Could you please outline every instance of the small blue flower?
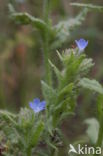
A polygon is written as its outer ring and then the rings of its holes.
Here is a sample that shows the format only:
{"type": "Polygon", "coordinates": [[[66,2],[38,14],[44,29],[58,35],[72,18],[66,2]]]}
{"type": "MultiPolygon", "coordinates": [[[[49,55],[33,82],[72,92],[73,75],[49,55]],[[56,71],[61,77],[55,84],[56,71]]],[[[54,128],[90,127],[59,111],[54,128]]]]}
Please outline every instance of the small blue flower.
{"type": "Polygon", "coordinates": [[[83,39],[79,39],[81,40],[75,40],[76,43],[81,53],[86,47],[87,47],[88,43],[89,42],[83,39]]]}
{"type": "Polygon", "coordinates": [[[37,113],[45,109],[46,101],[41,101],[41,103],[39,98],[35,98],[32,103],[31,101],[29,104],[30,108],[34,110],[35,113],[37,113]]]}

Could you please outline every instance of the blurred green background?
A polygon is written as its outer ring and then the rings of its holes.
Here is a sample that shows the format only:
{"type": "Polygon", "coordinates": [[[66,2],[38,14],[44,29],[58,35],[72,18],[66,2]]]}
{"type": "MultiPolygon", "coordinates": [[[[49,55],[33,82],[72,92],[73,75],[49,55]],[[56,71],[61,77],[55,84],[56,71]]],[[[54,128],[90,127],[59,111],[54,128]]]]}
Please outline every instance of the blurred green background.
{"type": "MultiPolygon", "coordinates": [[[[10,2],[12,3],[18,12],[23,12],[25,11],[36,17],[42,18],[43,4],[43,0],[12,0],[7,2],[7,0],[0,0],[0,108],[10,110],[16,112],[20,111],[20,107],[27,106],[29,101],[36,97],[40,97],[42,100],[42,97],[40,81],[43,77],[44,71],[43,67],[42,50],[40,37],[37,31],[36,31],[30,26],[22,26],[18,25],[11,20],[9,15],[8,4],[10,2]]],[[[95,65],[90,73],[90,77],[95,78],[103,84],[103,13],[91,12],[86,16],[86,19],[81,26],[73,31],[71,37],[69,38],[67,43],[63,45],[59,50],[66,49],[75,45],[75,39],[84,38],[88,40],[89,44],[86,50],[86,54],[94,59],[95,65]]],[[[83,120],[88,117],[96,116],[95,94],[86,91],[82,91],[82,92],[78,99],[78,103],[76,109],[76,115],[63,123],[63,131],[68,135],[73,137],[77,136],[83,132],[85,128],[83,125],[83,120]],[[72,126],[68,127],[67,121],[72,126]]],[[[70,6],[70,2],[91,3],[95,5],[103,5],[103,0],[52,0],[52,8],[50,17],[52,20],[54,25],[59,21],[65,19],[69,17],[75,17],[79,13],[80,9],[72,6],[70,6]]],[[[56,61],[55,56],[56,51],[54,51],[52,58],[54,62],[56,61]]]]}

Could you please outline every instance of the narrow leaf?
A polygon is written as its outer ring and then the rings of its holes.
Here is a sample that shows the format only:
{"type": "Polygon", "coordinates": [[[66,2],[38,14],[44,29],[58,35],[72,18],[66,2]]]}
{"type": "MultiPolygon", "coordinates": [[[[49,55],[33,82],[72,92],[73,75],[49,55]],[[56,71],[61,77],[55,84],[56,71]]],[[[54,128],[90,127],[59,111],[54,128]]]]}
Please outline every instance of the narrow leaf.
{"type": "Polygon", "coordinates": [[[91,80],[87,78],[84,78],[80,80],[79,85],[83,87],[84,88],[86,88],[92,90],[101,94],[103,94],[103,88],[99,82],[95,80],[91,80]]]}
{"type": "Polygon", "coordinates": [[[38,142],[40,138],[40,137],[42,130],[43,132],[44,126],[43,122],[40,121],[36,128],[36,130],[35,128],[31,139],[30,145],[33,146],[35,146],[38,142]]]}
{"type": "Polygon", "coordinates": [[[50,86],[43,81],[41,81],[42,86],[43,94],[47,102],[48,100],[50,103],[51,100],[55,100],[56,96],[57,95],[55,90],[50,86]]]}
{"type": "Polygon", "coordinates": [[[99,129],[99,125],[98,121],[94,118],[89,119],[85,120],[85,122],[88,126],[87,131],[86,132],[89,137],[89,138],[91,141],[91,142],[95,144],[97,140],[98,136],[99,129]]]}
{"type": "Polygon", "coordinates": [[[87,9],[98,11],[103,12],[103,6],[94,5],[89,3],[88,4],[82,3],[69,3],[73,6],[82,7],[89,8],[87,9]]]}
{"type": "Polygon", "coordinates": [[[25,12],[23,13],[15,13],[11,14],[12,19],[21,24],[27,25],[30,24],[34,27],[36,27],[38,29],[43,30],[43,31],[47,29],[48,31],[48,28],[45,22],[42,20],[38,18],[36,18],[25,12]]]}
{"type": "Polygon", "coordinates": [[[62,46],[62,44],[63,44],[68,41],[69,38],[71,34],[71,30],[73,30],[77,27],[81,25],[85,19],[86,16],[88,12],[88,10],[89,9],[85,8],[74,18],[70,18],[66,20],[59,22],[56,26],[55,24],[54,29],[55,33],[56,31],[54,41],[51,46],[51,49],[55,49],[62,46]]]}
{"type": "Polygon", "coordinates": [[[63,80],[63,76],[57,67],[49,60],[49,62],[55,73],[59,83],[63,80]]]}

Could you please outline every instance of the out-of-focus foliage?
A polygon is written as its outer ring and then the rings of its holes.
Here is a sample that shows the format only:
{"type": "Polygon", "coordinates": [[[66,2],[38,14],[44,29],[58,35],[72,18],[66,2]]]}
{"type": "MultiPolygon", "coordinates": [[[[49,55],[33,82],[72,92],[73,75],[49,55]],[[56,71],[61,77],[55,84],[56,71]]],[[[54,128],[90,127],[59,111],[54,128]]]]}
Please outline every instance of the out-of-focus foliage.
{"type": "Polygon", "coordinates": [[[99,124],[97,119],[93,118],[92,118],[90,119],[85,120],[85,122],[88,126],[88,130],[87,128],[86,132],[89,137],[90,140],[94,145],[97,141],[99,129],[99,124]]]}
{"type": "Polygon", "coordinates": [[[77,3],[71,3],[71,5],[75,6],[88,8],[89,10],[93,10],[103,12],[103,7],[101,6],[99,6],[91,4],[87,3],[89,4],[77,3]]]}

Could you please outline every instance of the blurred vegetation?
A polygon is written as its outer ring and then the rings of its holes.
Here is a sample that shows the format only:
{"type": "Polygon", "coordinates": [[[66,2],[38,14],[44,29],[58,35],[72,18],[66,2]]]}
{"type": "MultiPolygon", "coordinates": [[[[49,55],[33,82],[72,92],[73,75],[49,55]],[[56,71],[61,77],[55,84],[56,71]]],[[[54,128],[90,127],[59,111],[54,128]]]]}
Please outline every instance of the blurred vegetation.
{"type": "MultiPolygon", "coordinates": [[[[1,12],[0,17],[0,108],[8,109],[14,111],[18,111],[21,106],[27,105],[30,100],[39,95],[42,98],[41,91],[40,78],[43,77],[44,72],[42,66],[43,62],[41,60],[42,57],[41,40],[38,32],[31,28],[31,26],[21,26],[16,24],[10,19],[8,7],[9,2],[13,3],[16,9],[21,12],[25,11],[36,17],[43,18],[42,13],[43,7],[42,9],[43,0],[12,0],[7,2],[6,0],[0,1],[0,8],[1,12]]],[[[94,59],[95,65],[93,69],[90,74],[90,76],[94,77],[103,83],[103,68],[102,70],[103,64],[103,24],[103,14],[95,12],[91,12],[87,14],[86,19],[83,23],[83,25],[73,31],[72,32],[71,36],[66,44],[62,44],[58,49],[65,49],[70,47],[75,46],[74,39],[84,38],[89,40],[89,45],[87,49],[88,55],[94,59]]],[[[76,135],[78,136],[86,128],[82,125],[82,121],[87,117],[96,116],[95,96],[90,94],[86,91],[81,93],[81,95],[78,99],[78,104],[76,109],[77,115],[68,121],[74,123],[75,119],[78,124],[70,124],[73,125],[69,128],[67,122],[63,123],[63,130],[65,134],[71,136],[72,140],[76,135]]],[[[91,2],[92,4],[103,5],[103,0],[83,0],[85,1],[79,0],[52,0],[51,16],[54,25],[60,20],[64,20],[69,17],[75,17],[80,10],[80,8],[76,8],[70,5],[71,2],[81,2],[87,3],[91,2]]],[[[60,64],[55,55],[56,51],[53,51],[53,55],[52,58],[56,64],[60,64]]]]}

